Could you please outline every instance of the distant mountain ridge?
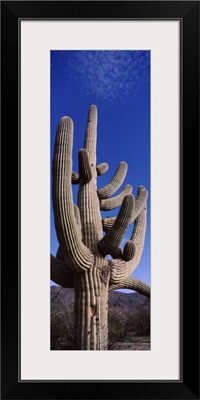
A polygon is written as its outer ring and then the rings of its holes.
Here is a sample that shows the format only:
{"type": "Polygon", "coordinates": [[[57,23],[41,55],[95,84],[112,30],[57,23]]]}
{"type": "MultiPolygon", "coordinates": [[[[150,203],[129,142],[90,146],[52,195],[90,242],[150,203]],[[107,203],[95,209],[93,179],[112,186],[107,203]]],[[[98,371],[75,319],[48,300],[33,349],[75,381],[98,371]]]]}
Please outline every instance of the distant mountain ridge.
{"type": "MultiPolygon", "coordinates": [[[[151,301],[141,294],[136,292],[130,293],[125,293],[117,291],[110,291],[109,294],[109,302],[108,300],[109,309],[119,308],[122,310],[131,311],[132,313],[140,311],[147,302],[151,301]]],[[[75,297],[74,289],[69,289],[63,288],[59,286],[51,286],[51,307],[54,309],[60,306],[61,303],[68,305],[74,303],[75,297]]]]}

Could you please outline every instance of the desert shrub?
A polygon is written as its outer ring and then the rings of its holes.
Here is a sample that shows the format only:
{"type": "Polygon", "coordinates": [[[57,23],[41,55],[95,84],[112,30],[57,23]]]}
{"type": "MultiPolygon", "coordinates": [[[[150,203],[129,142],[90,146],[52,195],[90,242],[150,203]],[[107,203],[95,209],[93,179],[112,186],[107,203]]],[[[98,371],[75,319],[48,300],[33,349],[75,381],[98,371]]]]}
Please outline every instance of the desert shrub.
{"type": "Polygon", "coordinates": [[[129,332],[134,332],[135,335],[144,336],[149,336],[150,334],[150,303],[148,299],[147,298],[141,309],[139,310],[131,317],[130,312],[129,315],[128,322],[128,326],[127,328],[129,332]]]}
{"type": "Polygon", "coordinates": [[[117,308],[113,308],[115,309],[111,309],[108,313],[108,322],[109,342],[111,343],[116,341],[120,341],[123,342],[125,338],[127,332],[128,322],[128,314],[125,312],[117,308]]]}
{"type": "Polygon", "coordinates": [[[51,310],[51,350],[70,350],[74,349],[74,304],[66,305],[62,303],[57,310],[51,310]]]}

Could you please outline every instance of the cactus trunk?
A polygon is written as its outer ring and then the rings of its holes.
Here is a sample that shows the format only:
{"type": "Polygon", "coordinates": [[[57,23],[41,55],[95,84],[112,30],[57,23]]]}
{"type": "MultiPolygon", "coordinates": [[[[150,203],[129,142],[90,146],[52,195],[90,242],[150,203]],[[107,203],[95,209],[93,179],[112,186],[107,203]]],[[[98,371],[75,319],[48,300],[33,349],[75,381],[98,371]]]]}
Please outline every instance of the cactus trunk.
{"type": "Polygon", "coordinates": [[[108,167],[107,163],[96,164],[97,116],[97,110],[95,106],[91,106],[89,111],[84,144],[84,148],[79,151],[79,173],[72,171],[73,121],[68,117],[61,118],[58,126],[54,149],[53,170],[53,201],[55,224],[59,245],[56,257],[51,256],[51,278],[56,283],[64,287],[74,287],[75,291],[75,350],[107,350],[108,344],[108,291],[117,288],[129,287],[141,292],[149,297],[151,288],[141,282],[129,277],[138,264],[143,250],[146,226],[146,207],[147,191],[142,185],[139,189],[136,201],[132,193],[132,185],[127,185],[118,196],[110,198],[121,186],[127,173],[127,165],[124,161],[120,163],[111,181],[101,189],[97,190],[97,176],[101,175],[107,171],[108,167]],[[135,220],[131,237],[122,251],[120,244],[127,228],[135,220]],[[113,209],[121,206],[117,218],[102,218],[101,210],[105,211],[113,209]],[[79,184],[78,199],[78,204],[74,206],[71,184],[79,184]],[[107,259],[108,255],[112,256],[113,260],[107,259]]]}
{"type": "Polygon", "coordinates": [[[77,274],[75,281],[75,327],[74,331],[75,345],[75,350],[107,350],[108,342],[108,282],[106,283],[101,282],[100,275],[100,269],[95,266],[88,271],[82,274],[77,274]]]}

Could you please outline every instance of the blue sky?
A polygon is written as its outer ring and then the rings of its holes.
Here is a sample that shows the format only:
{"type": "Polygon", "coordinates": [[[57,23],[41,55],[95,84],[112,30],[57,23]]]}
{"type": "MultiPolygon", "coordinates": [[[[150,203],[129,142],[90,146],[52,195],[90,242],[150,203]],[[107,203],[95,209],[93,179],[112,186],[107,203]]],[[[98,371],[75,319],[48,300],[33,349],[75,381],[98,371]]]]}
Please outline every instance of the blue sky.
{"type": "MultiPolygon", "coordinates": [[[[147,228],[144,251],[139,265],[132,276],[150,283],[150,51],[51,51],[51,161],[53,154],[53,148],[57,126],[60,118],[65,115],[70,116],[74,123],[73,168],[78,173],[78,152],[83,146],[88,110],[91,104],[95,104],[98,109],[97,154],[97,164],[106,161],[109,165],[109,170],[103,175],[98,178],[98,189],[108,183],[112,177],[120,161],[126,161],[128,165],[127,177],[119,191],[127,184],[131,184],[133,188],[133,193],[136,197],[138,187],[143,184],[149,192],[147,207],[148,212],[147,228]]],[[[55,256],[58,246],[54,225],[53,209],[51,205],[51,252],[55,256]]],[[[120,208],[118,208],[108,212],[102,212],[102,216],[116,216],[120,208]]],[[[133,227],[131,224],[126,233],[122,245],[130,238],[133,227]]],[[[73,185],[74,202],[76,205],[78,185],[73,185]]]]}

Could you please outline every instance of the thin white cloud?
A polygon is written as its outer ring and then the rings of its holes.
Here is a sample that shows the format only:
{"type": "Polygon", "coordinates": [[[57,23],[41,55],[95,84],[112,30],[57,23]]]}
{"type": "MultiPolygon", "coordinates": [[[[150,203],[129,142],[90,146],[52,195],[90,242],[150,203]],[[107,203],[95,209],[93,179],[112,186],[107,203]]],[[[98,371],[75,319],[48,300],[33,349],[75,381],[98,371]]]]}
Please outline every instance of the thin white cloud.
{"type": "Polygon", "coordinates": [[[93,95],[98,99],[108,104],[117,101],[124,102],[127,96],[128,97],[137,95],[141,88],[143,83],[149,79],[150,51],[75,51],[69,52],[61,52],[61,58],[62,66],[66,73],[66,78],[69,82],[73,81],[86,95],[93,95]]]}

